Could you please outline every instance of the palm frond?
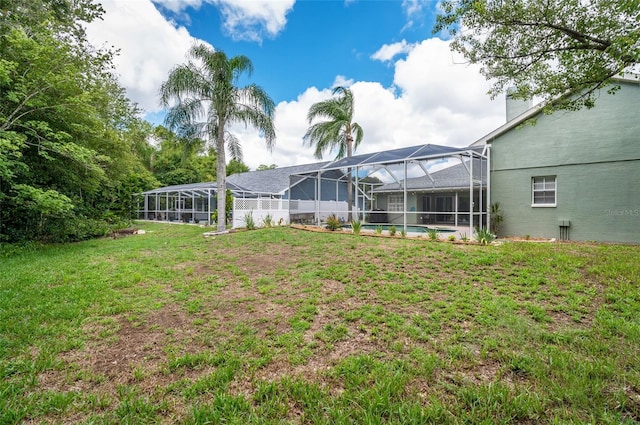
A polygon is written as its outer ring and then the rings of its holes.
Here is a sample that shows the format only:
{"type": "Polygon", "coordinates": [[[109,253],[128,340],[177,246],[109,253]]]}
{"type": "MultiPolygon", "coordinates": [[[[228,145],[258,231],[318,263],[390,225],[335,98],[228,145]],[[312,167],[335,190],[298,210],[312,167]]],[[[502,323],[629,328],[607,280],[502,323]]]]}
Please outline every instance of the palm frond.
{"type": "Polygon", "coordinates": [[[242,161],[242,149],[240,141],[236,136],[229,132],[225,132],[225,141],[230,154],[231,158],[237,161],[242,161]]]}
{"type": "Polygon", "coordinates": [[[347,88],[339,86],[333,90],[333,94],[338,96],[313,104],[307,114],[307,120],[311,124],[303,138],[303,143],[311,147],[315,146],[314,156],[320,160],[325,152],[337,149],[336,160],[349,154],[349,144],[355,134],[354,142],[352,148],[356,148],[360,143],[363,137],[363,130],[357,123],[353,123],[354,101],[352,92],[347,88]]]}

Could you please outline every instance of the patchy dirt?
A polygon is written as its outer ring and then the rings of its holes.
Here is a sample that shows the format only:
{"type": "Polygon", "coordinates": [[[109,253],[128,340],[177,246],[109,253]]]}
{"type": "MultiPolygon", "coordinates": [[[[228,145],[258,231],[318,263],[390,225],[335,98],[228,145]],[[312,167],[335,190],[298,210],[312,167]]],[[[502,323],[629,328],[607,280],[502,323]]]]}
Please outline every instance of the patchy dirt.
{"type": "MultiPolygon", "coordinates": [[[[406,390],[425,400],[444,385],[485,385],[497,380],[515,386],[526,378],[510,372],[496,359],[483,354],[474,316],[478,311],[470,295],[466,313],[453,317],[446,316],[460,298],[470,294],[503,296],[494,282],[475,279],[480,275],[508,275],[521,265],[473,264],[462,258],[459,263],[465,268],[456,268],[456,259],[444,250],[424,248],[416,241],[405,243],[399,238],[373,246],[355,238],[347,238],[339,249],[329,243],[316,250],[302,243],[272,243],[259,246],[220,244],[221,236],[206,258],[168,264],[167,268],[182,277],[166,284],[161,290],[168,300],[159,308],[133,318],[124,316],[94,318],[82,328],[88,342],[83,348],[64,353],[60,357],[66,366],[63,370],[48,371],[39,376],[40,389],[104,395],[112,400],[108,408],[111,412],[122,398],[118,390],[123,386],[135,386],[139,395],[166,406],[166,423],[178,422],[188,416],[194,400],[183,395],[184,388],[216,374],[220,366],[208,363],[169,369],[169,360],[186,354],[215,353],[229,342],[248,345],[227,354],[243,361],[226,388],[227,393],[243,395],[250,401],[261,381],[277,382],[284,378],[299,378],[316,383],[333,395],[345,389],[327,374],[332,368],[349,356],[373,354],[377,356],[412,361],[412,350],[421,350],[443,360],[430,377],[415,376],[406,390]],[[195,294],[200,305],[195,311],[189,310],[188,302],[180,297],[180,285],[191,281],[206,282],[195,294]],[[291,335],[295,320],[305,321],[309,325],[288,345],[277,338],[291,335]],[[325,337],[327,328],[336,324],[343,326],[345,334],[332,341],[325,337]],[[462,359],[450,358],[447,349],[460,348],[462,359]],[[250,364],[262,354],[265,360],[258,367],[250,364]],[[461,335],[458,348],[452,340],[453,335],[461,335]],[[357,316],[361,310],[369,317],[357,316]]],[[[550,322],[543,325],[551,332],[590,325],[591,317],[588,313],[578,324],[570,314],[548,308],[550,322]]],[[[455,247],[459,259],[476,248],[470,245],[455,247]]],[[[198,403],[208,403],[215,395],[212,389],[198,396],[198,403]]],[[[298,407],[292,407],[286,419],[293,421],[301,414],[298,407]]],[[[75,416],[57,422],[81,422],[85,418],[75,416]]],[[[242,236],[230,234],[227,238],[242,236]]]]}

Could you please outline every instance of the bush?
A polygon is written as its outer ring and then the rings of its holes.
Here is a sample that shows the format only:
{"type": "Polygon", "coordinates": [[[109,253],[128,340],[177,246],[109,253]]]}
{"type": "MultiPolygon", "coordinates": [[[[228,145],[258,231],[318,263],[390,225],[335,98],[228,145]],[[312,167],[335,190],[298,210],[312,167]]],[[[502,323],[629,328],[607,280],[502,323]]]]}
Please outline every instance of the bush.
{"type": "Polygon", "coordinates": [[[476,241],[483,245],[487,245],[491,243],[495,239],[495,235],[491,233],[488,229],[483,227],[483,228],[478,229],[477,227],[476,230],[476,241]]]}
{"type": "Polygon", "coordinates": [[[354,234],[359,235],[361,231],[362,225],[362,223],[358,220],[354,220],[351,224],[352,230],[354,234]]]}
{"type": "Polygon", "coordinates": [[[264,223],[264,227],[269,228],[273,227],[273,219],[271,215],[269,214],[268,214],[264,217],[263,221],[264,223]]]}
{"type": "Polygon", "coordinates": [[[380,235],[381,235],[383,230],[382,226],[376,226],[375,230],[375,234],[380,235]]]}
{"type": "Polygon", "coordinates": [[[339,218],[336,214],[332,214],[327,217],[326,222],[326,228],[329,230],[334,231],[340,229],[342,225],[342,223],[339,218]]]}
{"type": "Polygon", "coordinates": [[[429,228],[427,231],[428,236],[430,240],[434,241],[438,239],[439,235],[437,229],[435,229],[429,228]]]}
{"type": "Polygon", "coordinates": [[[246,228],[249,230],[254,230],[255,228],[255,224],[252,212],[248,213],[246,213],[244,219],[246,228]]]}
{"type": "Polygon", "coordinates": [[[106,236],[111,231],[126,227],[128,223],[120,222],[109,225],[106,221],[81,217],[70,218],[57,220],[49,220],[45,227],[46,235],[41,239],[45,242],[50,243],[73,242],[91,239],[106,236]]]}
{"type": "Polygon", "coordinates": [[[390,235],[391,236],[395,236],[396,232],[396,227],[392,225],[393,226],[390,226],[388,230],[390,235]]]}
{"type": "Polygon", "coordinates": [[[497,235],[499,230],[499,227],[503,220],[503,214],[500,202],[495,202],[490,205],[490,231],[497,235]]]}

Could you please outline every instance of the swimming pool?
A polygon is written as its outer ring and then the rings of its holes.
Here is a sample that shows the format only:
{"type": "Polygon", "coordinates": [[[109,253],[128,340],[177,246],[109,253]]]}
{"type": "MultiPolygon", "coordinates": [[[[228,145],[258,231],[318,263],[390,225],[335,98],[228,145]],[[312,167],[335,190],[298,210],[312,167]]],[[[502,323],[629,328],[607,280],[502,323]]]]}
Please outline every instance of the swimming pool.
{"type": "MultiPolygon", "coordinates": [[[[406,232],[417,233],[426,233],[431,230],[435,230],[440,233],[452,233],[457,230],[445,228],[430,228],[426,226],[408,225],[407,226],[406,232]]],[[[362,230],[368,230],[375,231],[376,228],[381,227],[383,231],[388,231],[391,226],[395,226],[397,232],[401,232],[403,229],[403,225],[373,224],[362,224],[361,227],[362,230]]],[[[347,224],[341,227],[351,229],[351,224],[347,224]]]]}

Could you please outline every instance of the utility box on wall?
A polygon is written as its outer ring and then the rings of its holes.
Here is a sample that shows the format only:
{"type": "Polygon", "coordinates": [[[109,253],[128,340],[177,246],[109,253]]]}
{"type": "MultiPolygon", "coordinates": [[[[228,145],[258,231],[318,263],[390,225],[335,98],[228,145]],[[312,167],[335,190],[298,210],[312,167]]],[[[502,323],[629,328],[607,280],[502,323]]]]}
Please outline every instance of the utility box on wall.
{"type": "Polygon", "coordinates": [[[569,236],[570,220],[566,219],[560,219],[558,220],[559,232],[560,232],[559,239],[562,240],[569,240],[570,238],[569,236]]]}

